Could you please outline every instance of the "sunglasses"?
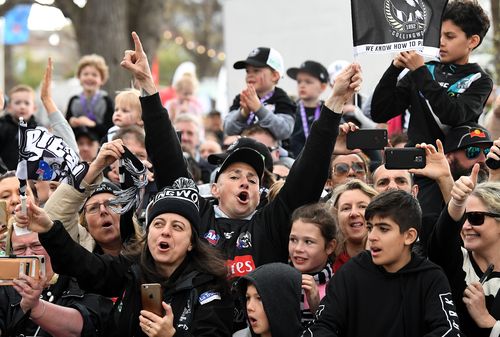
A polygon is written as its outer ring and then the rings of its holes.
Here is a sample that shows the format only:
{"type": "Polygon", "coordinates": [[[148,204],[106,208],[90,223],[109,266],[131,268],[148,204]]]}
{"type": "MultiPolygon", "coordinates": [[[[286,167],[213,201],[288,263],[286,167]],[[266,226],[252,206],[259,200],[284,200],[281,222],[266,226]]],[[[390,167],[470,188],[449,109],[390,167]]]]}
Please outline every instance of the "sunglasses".
{"type": "Polygon", "coordinates": [[[478,157],[481,154],[481,150],[483,152],[485,156],[490,152],[490,148],[483,148],[475,146],[470,146],[464,149],[465,153],[465,154],[468,159],[474,159],[478,157]]]}
{"type": "Polygon", "coordinates": [[[483,212],[478,211],[474,212],[467,212],[465,213],[465,217],[469,223],[473,226],[479,226],[483,224],[485,219],[485,216],[487,216],[495,218],[500,218],[500,213],[488,212],[483,212]]]}
{"type": "Polygon", "coordinates": [[[366,174],[366,170],[364,164],[358,162],[354,162],[350,165],[346,163],[338,163],[334,165],[333,170],[335,174],[335,175],[340,176],[348,175],[348,174],[351,168],[352,169],[356,175],[360,176],[366,174]]]}

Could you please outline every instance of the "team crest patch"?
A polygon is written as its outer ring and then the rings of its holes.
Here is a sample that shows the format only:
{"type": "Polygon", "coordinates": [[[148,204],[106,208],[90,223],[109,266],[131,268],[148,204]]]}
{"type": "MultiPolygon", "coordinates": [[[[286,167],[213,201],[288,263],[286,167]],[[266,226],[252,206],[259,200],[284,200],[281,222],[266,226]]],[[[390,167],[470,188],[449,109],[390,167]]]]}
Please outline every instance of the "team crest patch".
{"type": "Polygon", "coordinates": [[[240,234],[237,239],[236,246],[239,249],[246,249],[252,247],[251,239],[251,235],[248,231],[240,234]]]}
{"type": "Polygon", "coordinates": [[[208,291],[201,294],[198,299],[201,305],[202,305],[206,304],[215,300],[221,300],[221,298],[220,293],[212,291],[208,291]]]}
{"type": "Polygon", "coordinates": [[[204,237],[210,244],[214,246],[217,245],[218,242],[220,238],[220,234],[219,236],[214,230],[210,230],[209,232],[205,233],[204,237]]]}

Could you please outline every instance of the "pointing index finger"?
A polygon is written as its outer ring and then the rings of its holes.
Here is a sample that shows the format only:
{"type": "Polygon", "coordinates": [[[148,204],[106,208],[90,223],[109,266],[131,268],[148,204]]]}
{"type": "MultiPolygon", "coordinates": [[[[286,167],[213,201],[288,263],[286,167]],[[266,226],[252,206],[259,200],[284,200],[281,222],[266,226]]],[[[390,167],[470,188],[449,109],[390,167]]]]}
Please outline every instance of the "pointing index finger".
{"type": "Polygon", "coordinates": [[[132,33],[132,37],[134,41],[135,48],[135,52],[138,53],[143,53],[142,43],[141,42],[139,37],[135,31],[133,32],[132,33]]]}

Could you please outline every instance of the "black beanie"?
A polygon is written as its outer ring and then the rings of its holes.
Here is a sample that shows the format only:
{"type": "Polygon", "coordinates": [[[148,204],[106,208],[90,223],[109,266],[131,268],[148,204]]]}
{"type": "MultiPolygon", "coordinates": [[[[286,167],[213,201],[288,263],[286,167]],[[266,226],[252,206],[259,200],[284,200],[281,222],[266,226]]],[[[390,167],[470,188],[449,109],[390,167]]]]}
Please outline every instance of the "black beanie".
{"type": "Polygon", "coordinates": [[[181,215],[190,221],[192,228],[196,229],[199,228],[201,221],[199,213],[199,194],[198,189],[193,180],[184,177],[180,177],[174,182],[172,186],[167,186],[157,193],[148,206],[146,215],[147,225],[148,227],[156,216],[166,213],[173,213],[181,215]]]}

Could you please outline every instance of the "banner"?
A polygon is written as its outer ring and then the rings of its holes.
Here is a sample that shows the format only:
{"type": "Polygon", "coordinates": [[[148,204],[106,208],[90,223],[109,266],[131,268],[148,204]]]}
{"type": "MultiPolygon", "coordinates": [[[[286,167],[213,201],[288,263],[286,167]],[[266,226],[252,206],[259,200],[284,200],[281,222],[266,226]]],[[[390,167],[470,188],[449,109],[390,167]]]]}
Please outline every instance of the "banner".
{"type": "Polygon", "coordinates": [[[20,181],[29,179],[36,180],[47,180],[63,182],[70,184],[80,191],[80,184],[88,170],[88,164],[80,161],[78,154],[65,143],[62,138],[55,136],[42,127],[28,128],[22,118],[19,123],[19,157],[16,175],[20,181]]]}
{"type": "Polygon", "coordinates": [[[351,0],[351,6],[353,37],[354,54],[371,53],[390,53],[408,50],[416,50],[427,56],[434,57],[439,56],[440,33],[442,15],[448,0],[351,0]]]}
{"type": "Polygon", "coordinates": [[[5,16],[5,23],[4,42],[6,45],[10,45],[21,44],[25,43],[29,40],[28,19],[31,9],[31,5],[25,4],[17,5],[7,12],[5,16]]]}

